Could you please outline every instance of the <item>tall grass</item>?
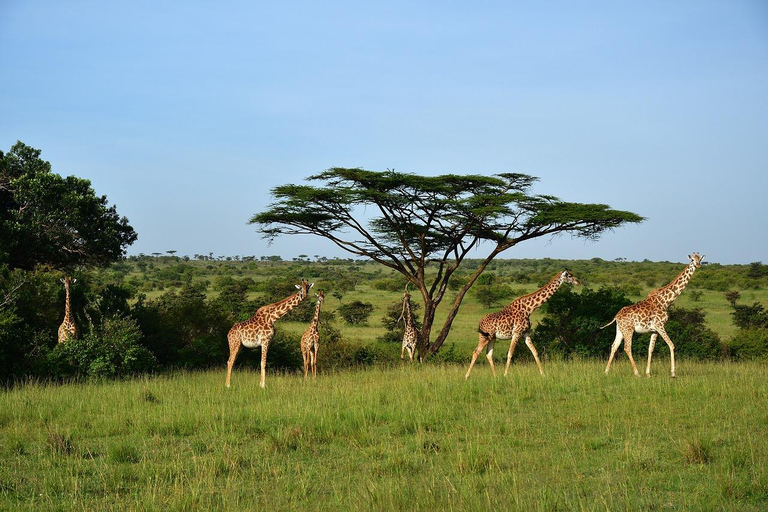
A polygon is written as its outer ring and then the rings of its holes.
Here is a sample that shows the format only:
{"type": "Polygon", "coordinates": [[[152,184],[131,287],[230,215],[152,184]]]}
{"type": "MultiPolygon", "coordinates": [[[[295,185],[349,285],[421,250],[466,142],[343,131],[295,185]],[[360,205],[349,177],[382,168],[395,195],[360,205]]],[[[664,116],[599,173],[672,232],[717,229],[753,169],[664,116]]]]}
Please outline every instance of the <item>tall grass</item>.
{"type": "Polygon", "coordinates": [[[623,359],[605,377],[602,362],[548,362],[543,379],[531,363],[514,364],[508,377],[493,378],[486,363],[480,362],[467,382],[462,366],[419,365],[324,374],[309,382],[294,374],[268,376],[266,391],[258,388],[258,373],[242,369],[234,373],[231,390],[223,388],[224,372],[184,373],[134,381],[78,383],[58,386],[31,383],[0,394],[0,510],[298,510],[479,510],[595,510],[696,509],[766,510],[768,501],[768,367],[764,364],[708,364],[680,361],[678,377],[635,378],[623,359]]]}

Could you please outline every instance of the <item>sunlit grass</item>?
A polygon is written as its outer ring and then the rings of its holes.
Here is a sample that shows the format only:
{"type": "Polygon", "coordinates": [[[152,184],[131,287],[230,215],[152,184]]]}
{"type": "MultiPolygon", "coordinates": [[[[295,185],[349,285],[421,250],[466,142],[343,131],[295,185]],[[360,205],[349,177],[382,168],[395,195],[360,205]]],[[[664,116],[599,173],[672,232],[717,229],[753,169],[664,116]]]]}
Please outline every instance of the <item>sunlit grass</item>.
{"type": "Polygon", "coordinates": [[[468,382],[464,380],[465,366],[417,365],[322,374],[313,382],[294,374],[269,374],[266,391],[258,388],[258,373],[239,368],[228,391],[223,386],[224,370],[119,382],[86,383],[57,386],[28,384],[0,394],[0,510],[210,510],[214,509],[327,510],[514,510],[626,510],[647,509],[764,510],[768,505],[768,371],[766,364],[701,363],[681,360],[677,377],[634,378],[624,358],[605,376],[602,362],[548,361],[543,379],[532,364],[514,364],[508,377],[493,378],[486,363],[479,363],[468,382]]]}

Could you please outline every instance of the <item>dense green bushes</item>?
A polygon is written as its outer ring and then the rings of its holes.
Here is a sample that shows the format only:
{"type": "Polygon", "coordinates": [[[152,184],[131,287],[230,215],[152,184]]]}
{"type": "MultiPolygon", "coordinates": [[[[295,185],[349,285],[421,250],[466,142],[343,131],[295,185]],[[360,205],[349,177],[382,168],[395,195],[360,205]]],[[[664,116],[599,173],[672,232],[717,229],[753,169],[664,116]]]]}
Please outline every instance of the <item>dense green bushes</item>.
{"type": "MultiPolygon", "coordinates": [[[[279,300],[295,292],[294,284],[303,276],[311,277],[326,294],[339,300],[340,313],[352,311],[351,321],[363,321],[369,304],[359,301],[342,301],[342,296],[363,281],[375,291],[400,295],[404,284],[374,264],[217,261],[189,262],[167,257],[125,260],[106,269],[77,275],[78,281],[72,292],[73,309],[82,339],[58,346],[55,335],[63,314],[64,293],[56,274],[46,270],[26,271],[0,267],[0,381],[7,382],[27,377],[66,378],[78,375],[111,377],[176,368],[222,368],[228,356],[226,334],[233,323],[249,318],[261,305],[279,300]],[[140,294],[147,280],[153,280],[167,291],[148,298],[140,294]]],[[[568,266],[587,285],[577,288],[563,287],[544,307],[533,337],[539,351],[551,357],[607,357],[616,327],[600,330],[621,307],[635,301],[636,286],[661,285],[679,273],[680,264],[591,261],[569,262],[546,260],[502,260],[493,263],[492,271],[478,280],[475,300],[480,302],[482,287],[505,287],[507,296],[496,300],[505,303],[568,266]],[[589,283],[610,283],[596,289],[589,283]]],[[[716,294],[732,307],[735,334],[722,340],[706,326],[706,309],[671,308],[667,328],[679,356],[701,359],[730,358],[736,360],[768,358],[768,314],[761,303],[739,305],[740,294],[716,294]]],[[[381,333],[376,342],[346,339],[334,325],[332,311],[323,309],[320,366],[324,369],[398,361],[403,324],[396,325],[402,309],[402,300],[391,302],[382,320],[369,321],[381,333]]],[[[738,289],[752,301],[754,294],[738,286],[744,280],[762,287],[767,278],[761,265],[743,266],[707,265],[698,272],[690,287],[706,284],[708,275],[720,275],[730,291],[738,289]]],[[[301,369],[299,335],[278,326],[270,347],[269,368],[292,370],[301,369]]],[[[436,356],[435,360],[466,363],[470,354],[466,347],[447,344],[436,356]]],[[[314,310],[314,292],[285,319],[309,323],[314,310]]],[[[259,366],[261,350],[242,350],[237,366],[259,366]]],[[[638,357],[645,357],[649,335],[637,335],[633,349],[638,357]]],[[[669,350],[660,339],[655,348],[661,355],[669,350]]],[[[411,304],[418,325],[419,300],[411,304]]],[[[517,356],[528,358],[528,351],[517,349],[517,356]]]]}
{"type": "Polygon", "coordinates": [[[150,350],[140,344],[142,340],[142,333],[134,319],[122,317],[105,318],[103,325],[93,326],[79,339],[71,339],[64,343],[57,344],[48,355],[48,369],[52,377],[72,377],[80,375],[91,377],[116,377],[155,372],[159,367],[157,360],[150,350]]]}

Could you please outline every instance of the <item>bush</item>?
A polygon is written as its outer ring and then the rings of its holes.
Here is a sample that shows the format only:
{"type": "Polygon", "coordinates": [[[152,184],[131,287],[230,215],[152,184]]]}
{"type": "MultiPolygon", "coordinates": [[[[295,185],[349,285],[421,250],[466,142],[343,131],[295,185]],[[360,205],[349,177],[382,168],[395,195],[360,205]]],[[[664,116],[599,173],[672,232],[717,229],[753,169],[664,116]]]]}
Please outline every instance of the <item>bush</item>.
{"type": "Polygon", "coordinates": [[[754,328],[752,329],[740,329],[733,337],[728,344],[729,353],[731,358],[735,360],[747,360],[768,358],[768,329],[764,328],[754,328]]]}
{"type": "Polygon", "coordinates": [[[364,303],[360,301],[355,301],[341,305],[337,310],[337,311],[345,322],[351,325],[367,323],[368,318],[372,313],[374,309],[373,305],[370,303],[364,303]]]}
{"type": "MultiPolygon", "coordinates": [[[[700,308],[690,309],[673,307],[669,309],[669,319],[665,328],[675,347],[676,355],[689,357],[702,360],[721,359],[724,355],[724,348],[718,335],[706,326],[705,314],[700,308]]],[[[656,343],[656,348],[660,353],[668,352],[668,347],[660,336],[656,343]]]]}
{"type": "Polygon", "coordinates": [[[169,367],[203,368],[221,365],[228,358],[228,349],[226,340],[227,332],[234,322],[217,304],[207,300],[204,293],[193,286],[186,286],[177,293],[169,292],[153,301],[145,301],[141,296],[132,311],[145,335],[144,345],[156,356],[161,365],[169,367]]]}
{"type": "Polygon", "coordinates": [[[546,316],[536,328],[532,337],[536,346],[548,351],[565,355],[577,355],[589,357],[604,357],[608,352],[615,334],[612,329],[600,330],[621,308],[632,303],[620,289],[604,287],[598,290],[584,289],[581,294],[574,293],[570,286],[564,286],[553,295],[544,306],[546,316]]]}
{"type": "Polygon", "coordinates": [[[139,344],[142,338],[142,334],[133,318],[119,317],[105,318],[102,325],[93,327],[79,339],[71,339],[66,342],[58,344],[49,354],[50,369],[55,377],[87,376],[92,377],[115,377],[154,372],[158,366],[157,361],[151,352],[139,344]]]}

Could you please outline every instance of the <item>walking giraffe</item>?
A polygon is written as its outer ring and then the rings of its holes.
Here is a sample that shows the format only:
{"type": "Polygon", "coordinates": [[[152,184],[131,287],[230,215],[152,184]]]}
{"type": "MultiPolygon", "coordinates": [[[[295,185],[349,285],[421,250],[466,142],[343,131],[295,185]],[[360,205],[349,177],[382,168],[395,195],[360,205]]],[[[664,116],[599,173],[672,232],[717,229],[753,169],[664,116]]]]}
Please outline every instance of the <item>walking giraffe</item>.
{"type": "Polygon", "coordinates": [[[640,375],[633,358],[631,350],[632,338],[634,333],[652,333],[649,344],[646,376],[650,377],[651,360],[657,336],[661,335],[670,349],[671,368],[671,378],[675,377],[674,345],[665,330],[664,326],[668,318],[667,310],[672,303],[683,291],[696,269],[701,268],[701,261],[705,258],[697,253],[688,256],[691,261],[679,275],[666,286],[650,292],[647,298],[635,304],[622,308],[616,315],[612,321],[600,328],[603,329],[616,322],[616,336],[612,346],[605,373],[608,373],[616,352],[623,338],[625,345],[625,351],[629,357],[635,376],[640,375]]]}
{"type": "Polygon", "coordinates": [[[404,360],[404,355],[407,350],[409,356],[410,362],[413,362],[414,355],[419,337],[419,332],[415,329],[410,304],[410,294],[408,291],[408,284],[406,284],[403,299],[403,307],[401,315],[397,322],[398,326],[400,321],[404,319],[405,323],[405,327],[402,344],[401,355],[401,360],[404,360]]]}
{"type": "Polygon", "coordinates": [[[253,348],[261,346],[261,366],[260,387],[265,389],[265,372],[268,347],[274,335],[274,322],[300,304],[306,297],[309,290],[315,283],[308,284],[306,280],[302,280],[300,285],[296,285],[298,292],[278,302],[259,308],[251,318],[245,321],[234,324],[227,335],[230,351],[230,356],[227,364],[226,387],[230,387],[231,372],[237,356],[242,346],[253,348]]]}
{"type": "Polygon", "coordinates": [[[79,331],[71,312],[71,284],[75,283],[77,280],[70,277],[66,277],[60,281],[64,284],[66,297],[65,302],[65,312],[64,319],[58,330],[58,343],[62,343],[68,339],[77,339],[79,331]]]}
{"type": "Polygon", "coordinates": [[[531,351],[542,376],[543,370],[536,349],[533,344],[530,335],[531,322],[530,315],[553,295],[563,283],[579,284],[579,280],[567,269],[556,274],[550,282],[535,292],[518,298],[500,311],[483,316],[479,324],[479,342],[473,353],[470,365],[465,377],[467,380],[480,352],[486,347],[486,356],[495,377],[496,373],[493,358],[493,347],[496,339],[511,340],[506,362],[505,377],[508,372],[513,352],[520,337],[524,335],[526,344],[531,351]]]}
{"type": "Polygon", "coordinates": [[[308,370],[311,369],[313,377],[316,378],[317,362],[317,357],[319,345],[319,333],[318,329],[319,321],[319,317],[321,306],[324,300],[324,291],[320,290],[316,295],[317,299],[314,316],[308,328],[303,334],[301,340],[301,349],[303,358],[304,372],[304,378],[306,379],[308,374],[308,370]]]}

